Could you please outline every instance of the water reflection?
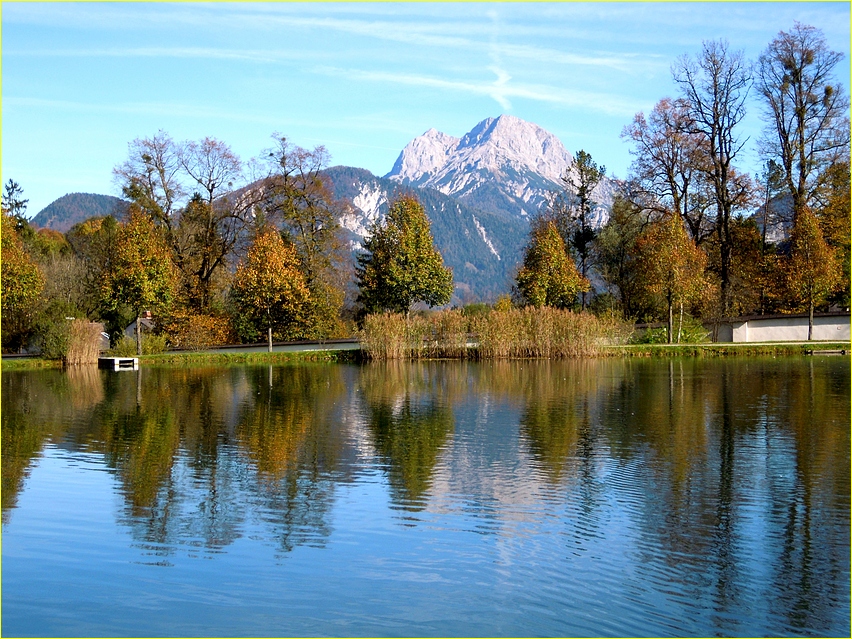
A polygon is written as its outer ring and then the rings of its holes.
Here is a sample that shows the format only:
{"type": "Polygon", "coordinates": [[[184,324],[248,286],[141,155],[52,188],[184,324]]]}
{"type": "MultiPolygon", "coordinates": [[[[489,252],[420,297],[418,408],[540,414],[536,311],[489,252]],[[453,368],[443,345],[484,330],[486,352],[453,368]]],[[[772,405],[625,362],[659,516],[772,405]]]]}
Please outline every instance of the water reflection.
{"type": "Polygon", "coordinates": [[[449,401],[450,385],[458,387],[446,378],[446,367],[438,363],[419,363],[389,362],[365,366],[360,376],[359,385],[365,404],[368,426],[376,450],[387,468],[392,500],[402,508],[413,511],[422,510],[425,506],[427,494],[431,486],[431,477],[441,449],[454,429],[454,418],[449,401]]]}
{"type": "Polygon", "coordinates": [[[324,548],[335,534],[335,505],[344,487],[381,476],[392,509],[444,518],[446,527],[498,537],[502,565],[512,565],[514,551],[531,553],[518,539],[559,539],[561,558],[541,569],[567,581],[588,568],[576,557],[592,557],[605,595],[645,604],[659,619],[657,630],[711,629],[720,634],[751,634],[750,609],[764,609],[757,634],[834,633],[849,600],[850,374],[844,358],[771,360],[596,360],[576,362],[397,362],[359,367],[334,365],[172,369],[117,373],[86,369],[2,373],[2,507],[4,527],[11,526],[28,476],[47,447],[96,455],[113,476],[123,504],[116,516],[157,564],[179,553],[214,555],[227,552],[239,538],[263,542],[284,557],[298,547],[324,548]],[[693,625],[682,626],[683,610],[690,610],[693,625]]]}

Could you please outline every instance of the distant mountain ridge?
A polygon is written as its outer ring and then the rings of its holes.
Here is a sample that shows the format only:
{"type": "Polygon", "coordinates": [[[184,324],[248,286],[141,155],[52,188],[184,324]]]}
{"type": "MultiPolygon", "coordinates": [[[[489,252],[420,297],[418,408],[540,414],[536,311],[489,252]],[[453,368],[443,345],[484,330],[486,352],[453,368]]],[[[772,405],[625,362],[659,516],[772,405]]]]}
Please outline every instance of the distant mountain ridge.
{"type": "Polygon", "coordinates": [[[97,217],[111,215],[118,216],[122,215],[129,203],[117,197],[106,195],[87,193],[71,193],[57,199],[39,212],[31,221],[32,225],[39,228],[49,228],[64,233],[71,229],[74,225],[92,217],[97,217]]]}

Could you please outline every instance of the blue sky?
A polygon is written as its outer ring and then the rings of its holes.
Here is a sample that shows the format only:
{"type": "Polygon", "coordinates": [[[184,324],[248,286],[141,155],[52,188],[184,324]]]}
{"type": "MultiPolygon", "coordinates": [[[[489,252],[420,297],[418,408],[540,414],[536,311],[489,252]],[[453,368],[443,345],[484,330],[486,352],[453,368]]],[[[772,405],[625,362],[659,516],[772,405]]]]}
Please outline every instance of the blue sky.
{"type": "MultiPolygon", "coordinates": [[[[334,163],[363,167],[381,176],[389,171],[405,143],[432,127],[459,137],[486,117],[507,113],[535,123],[556,134],[573,153],[582,147],[617,177],[626,177],[631,158],[620,133],[636,112],[650,110],[659,98],[677,93],[669,69],[679,55],[699,52],[702,40],[723,38],[754,60],[777,33],[799,21],[822,29],[831,48],[846,54],[837,76],[849,92],[850,7],[849,3],[213,3],[2,3],[2,179],[19,181],[30,201],[29,216],[67,192],[119,193],[111,169],[126,159],[128,141],[164,130],[177,140],[214,137],[226,142],[246,161],[268,146],[274,131],[303,146],[325,145],[334,163]]],[[[759,103],[754,99],[742,133],[755,139],[761,128],[759,103]]],[[[755,171],[759,162],[750,147],[742,168],[755,171]]]]}

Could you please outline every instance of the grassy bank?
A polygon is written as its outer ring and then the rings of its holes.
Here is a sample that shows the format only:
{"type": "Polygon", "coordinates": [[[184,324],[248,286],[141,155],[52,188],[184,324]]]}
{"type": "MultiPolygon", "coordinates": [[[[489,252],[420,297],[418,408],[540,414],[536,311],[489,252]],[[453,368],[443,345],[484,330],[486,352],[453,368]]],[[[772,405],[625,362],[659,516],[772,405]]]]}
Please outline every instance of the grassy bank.
{"type": "MultiPolygon", "coordinates": [[[[239,353],[230,352],[214,353],[184,352],[169,352],[139,356],[140,366],[160,366],[189,367],[201,365],[215,365],[220,366],[250,364],[269,364],[289,362],[349,362],[358,360],[359,354],[357,350],[340,351],[322,350],[323,351],[239,353]]],[[[26,370],[63,367],[61,361],[35,358],[2,359],[2,370],[26,370]]]]}
{"type": "Polygon", "coordinates": [[[644,344],[609,346],[603,349],[604,354],[610,356],[637,357],[711,357],[734,356],[799,356],[808,355],[815,351],[843,351],[850,354],[850,342],[777,342],[775,343],[708,343],[686,344],[644,344]]]}
{"type": "MultiPolygon", "coordinates": [[[[788,343],[779,342],[758,344],[738,343],[710,343],[673,345],[661,344],[615,345],[596,345],[592,352],[572,356],[583,357],[655,357],[659,358],[682,357],[773,356],[802,356],[823,351],[845,351],[848,356],[852,349],[849,342],[808,342],[788,343]]],[[[319,351],[259,353],[207,353],[185,352],[144,355],[140,358],[140,365],[186,367],[205,365],[222,366],[252,364],[271,364],[291,362],[354,362],[368,357],[358,350],[335,351],[319,351]]],[[[453,349],[443,349],[427,344],[417,351],[416,357],[422,359],[456,358],[480,359],[549,358],[543,355],[529,354],[532,349],[496,354],[481,348],[462,346],[461,336],[453,349]]],[[[62,368],[61,361],[36,358],[3,358],[2,371],[62,368]]],[[[550,358],[566,357],[567,349],[562,349],[550,358]]],[[[574,352],[580,351],[575,345],[574,352]]]]}
{"type": "Polygon", "coordinates": [[[61,368],[63,363],[59,360],[36,358],[3,358],[0,362],[0,368],[5,371],[10,370],[27,370],[40,369],[61,368]]]}
{"type": "Polygon", "coordinates": [[[322,362],[351,362],[358,358],[358,350],[352,351],[316,350],[318,351],[284,352],[259,352],[251,353],[227,352],[215,353],[179,352],[144,355],[139,358],[140,366],[149,365],[184,366],[209,365],[269,364],[301,361],[322,362]]]}

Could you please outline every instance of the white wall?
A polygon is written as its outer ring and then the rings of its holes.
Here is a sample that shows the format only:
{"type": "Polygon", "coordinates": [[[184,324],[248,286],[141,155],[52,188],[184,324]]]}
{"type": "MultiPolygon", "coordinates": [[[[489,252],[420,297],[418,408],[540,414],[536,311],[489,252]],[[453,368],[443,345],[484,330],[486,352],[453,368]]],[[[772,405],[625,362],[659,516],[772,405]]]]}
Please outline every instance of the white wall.
{"type": "MultiPolygon", "coordinates": [[[[739,322],[735,321],[731,323],[732,329],[732,342],[804,341],[808,340],[808,316],[789,316],[787,317],[755,318],[739,322]]],[[[850,315],[835,315],[836,316],[815,316],[812,339],[818,341],[850,341],[850,315]]],[[[725,331],[719,330],[719,341],[727,341],[721,338],[725,331]]]]}

